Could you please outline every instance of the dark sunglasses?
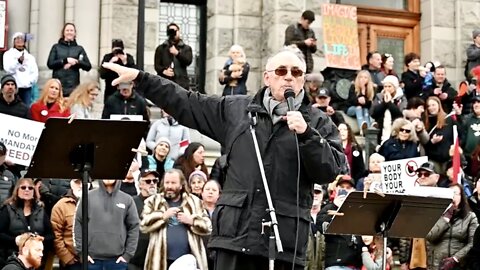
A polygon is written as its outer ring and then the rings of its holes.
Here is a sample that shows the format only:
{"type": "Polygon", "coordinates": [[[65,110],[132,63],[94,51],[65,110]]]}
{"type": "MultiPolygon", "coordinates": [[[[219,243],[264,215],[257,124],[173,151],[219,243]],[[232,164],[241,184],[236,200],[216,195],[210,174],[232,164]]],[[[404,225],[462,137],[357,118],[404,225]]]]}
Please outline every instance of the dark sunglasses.
{"type": "Polygon", "coordinates": [[[425,176],[423,177],[428,177],[432,174],[428,172],[419,172],[418,171],[417,176],[420,177],[425,176]]]}
{"type": "Polygon", "coordinates": [[[146,179],[144,180],[146,184],[150,185],[150,184],[154,183],[152,184],[157,184],[159,181],[159,179],[157,178],[153,179],[146,179]]]}
{"type": "Polygon", "coordinates": [[[322,193],[322,191],[320,190],[314,190],[314,194],[318,194],[317,195],[322,193]]]}
{"type": "Polygon", "coordinates": [[[288,71],[290,70],[291,75],[296,78],[297,78],[303,75],[304,72],[299,68],[297,67],[293,67],[290,69],[284,66],[280,66],[274,70],[268,70],[268,72],[270,72],[274,71],[277,76],[283,76],[287,75],[288,71]]]}
{"type": "Polygon", "coordinates": [[[412,131],[409,129],[400,128],[399,131],[402,132],[409,133],[412,131]]]}
{"type": "Polygon", "coordinates": [[[35,188],[31,186],[20,186],[20,189],[24,190],[28,190],[27,189],[31,191],[32,190],[35,188]]]}

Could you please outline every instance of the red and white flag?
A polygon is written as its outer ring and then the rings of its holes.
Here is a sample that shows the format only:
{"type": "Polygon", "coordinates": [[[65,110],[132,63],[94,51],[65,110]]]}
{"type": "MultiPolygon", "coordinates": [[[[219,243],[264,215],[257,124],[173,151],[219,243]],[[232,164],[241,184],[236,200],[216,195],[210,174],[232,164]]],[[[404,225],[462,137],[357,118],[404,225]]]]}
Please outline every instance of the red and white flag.
{"type": "Polygon", "coordinates": [[[454,150],[452,160],[453,174],[452,181],[455,185],[457,183],[462,184],[461,181],[461,167],[460,148],[458,134],[457,125],[453,125],[454,150]]]}

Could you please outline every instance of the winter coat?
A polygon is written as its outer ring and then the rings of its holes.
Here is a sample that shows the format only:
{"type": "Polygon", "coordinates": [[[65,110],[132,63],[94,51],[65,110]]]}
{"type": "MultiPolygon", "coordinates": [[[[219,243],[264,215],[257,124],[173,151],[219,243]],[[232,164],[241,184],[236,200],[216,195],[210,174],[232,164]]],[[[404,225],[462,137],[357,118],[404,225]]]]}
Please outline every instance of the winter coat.
{"type": "Polygon", "coordinates": [[[24,216],[23,210],[23,206],[17,206],[13,204],[5,204],[0,207],[0,244],[0,257],[6,258],[14,252],[18,250],[15,240],[16,236],[26,232],[35,232],[44,237],[44,242],[45,252],[49,250],[52,246],[53,238],[54,238],[50,222],[42,203],[37,203],[32,206],[31,214],[28,219],[24,216]]]}
{"type": "MultiPolygon", "coordinates": [[[[480,47],[479,47],[473,43],[467,47],[466,52],[468,64],[467,66],[468,74],[470,74],[471,70],[475,67],[479,65],[480,65],[480,47]]],[[[471,78],[471,75],[468,76],[471,78]]]]}
{"type": "Polygon", "coordinates": [[[404,71],[401,76],[401,80],[404,84],[404,91],[405,95],[408,100],[412,98],[413,97],[420,97],[424,98],[424,97],[427,93],[423,91],[423,87],[424,77],[422,77],[416,72],[410,70],[404,71]]]}
{"type": "Polygon", "coordinates": [[[68,97],[75,87],[80,84],[80,77],[79,70],[82,69],[88,72],[92,67],[86,52],[83,47],[77,44],[76,40],[70,41],[65,41],[64,39],[60,39],[57,44],[53,45],[50,51],[47,64],[48,68],[53,70],[52,78],[56,78],[60,80],[62,84],[63,94],[64,97],[68,97]],[[78,64],[72,66],[68,69],[64,69],[64,65],[68,63],[68,57],[78,60],[78,64]]]}
{"type": "MultiPolygon", "coordinates": [[[[155,270],[167,270],[167,232],[168,220],[163,219],[163,214],[169,207],[163,193],[148,197],[144,202],[144,206],[140,228],[143,233],[148,233],[150,238],[145,262],[144,269],[155,270]]],[[[181,210],[186,214],[192,215],[193,219],[193,225],[187,225],[188,229],[187,232],[189,245],[191,254],[194,255],[197,261],[197,267],[201,270],[208,270],[206,249],[201,236],[210,234],[212,224],[207,212],[203,207],[201,200],[192,194],[186,193],[182,193],[182,203],[181,210]]]]}
{"type": "MultiPolygon", "coordinates": [[[[142,269],[145,263],[146,256],[149,242],[149,235],[144,233],[139,230],[139,235],[137,247],[134,256],[130,259],[129,264],[134,265],[139,268],[142,269]]],[[[133,197],[136,206],[138,217],[139,215],[140,220],[143,219],[141,215],[143,211],[144,205],[144,201],[149,197],[144,197],[141,193],[138,195],[133,197]]]]}
{"type": "Polygon", "coordinates": [[[385,157],[385,161],[391,161],[409,158],[419,157],[420,155],[418,148],[418,143],[411,141],[400,141],[397,137],[392,137],[384,142],[379,149],[378,153],[384,157],[385,157]]]}
{"type": "Polygon", "coordinates": [[[347,107],[346,105],[344,109],[343,107],[345,113],[347,113],[348,108],[353,107],[361,106],[363,108],[370,110],[372,104],[372,100],[368,100],[367,96],[365,95],[357,95],[357,93],[355,91],[355,86],[353,83],[349,91],[349,95],[346,102],[347,102],[347,107]],[[365,101],[365,105],[364,103],[363,105],[358,102],[358,98],[360,97],[364,97],[365,101]]]}
{"type": "Polygon", "coordinates": [[[381,132],[379,132],[379,139],[382,134],[384,123],[385,112],[388,110],[391,115],[391,120],[392,124],[395,119],[403,117],[402,111],[406,108],[407,103],[407,99],[403,94],[399,94],[400,90],[397,88],[397,94],[393,98],[391,102],[385,103],[384,100],[383,93],[376,94],[371,106],[370,113],[371,117],[376,121],[381,132]]]}
{"type": "Polygon", "coordinates": [[[13,75],[16,82],[17,88],[30,88],[37,82],[38,78],[38,67],[34,56],[32,55],[25,49],[21,51],[15,48],[11,48],[3,54],[3,66],[5,71],[9,74],[13,75]],[[23,55],[24,59],[22,63],[17,60],[23,55]]]}
{"type": "Polygon", "coordinates": [[[17,180],[13,173],[8,170],[4,164],[0,165],[0,205],[8,198],[10,197],[17,180]]]}
{"type": "Polygon", "coordinates": [[[307,74],[312,72],[314,67],[313,55],[317,50],[317,45],[311,46],[307,46],[304,41],[309,38],[315,39],[315,32],[311,29],[304,29],[301,24],[297,23],[288,26],[285,31],[285,40],[284,45],[287,46],[294,45],[301,50],[305,58],[306,65],[307,67],[306,72],[307,74]]]}
{"type": "Polygon", "coordinates": [[[65,265],[74,259],[79,259],[74,247],[73,231],[77,200],[70,191],[68,195],[60,199],[53,207],[50,220],[52,225],[53,232],[55,236],[54,241],[55,254],[57,255],[60,261],[61,265],[65,265]]]}
{"type": "Polygon", "coordinates": [[[232,95],[241,94],[245,95],[247,94],[247,90],[246,81],[247,81],[250,68],[250,66],[248,62],[243,64],[241,77],[237,79],[232,78],[231,75],[232,72],[229,69],[230,65],[232,65],[232,59],[229,59],[225,64],[223,68],[222,72],[224,72],[224,78],[220,83],[221,85],[225,85],[225,87],[223,91],[223,96],[228,95],[232,95]],[[238,81],[236,86],[230,86],[230,83],[234,80],[238,81]]]}
{"type": "Polygon", "coordinates": [[[442,128],[434,127],[436,124],[436,117],[430,117],[431,120],[429,120],[430,126],[428,130],[430,138],[429,142],[425,145],[425,149],[427,156],[428,154],[429,159],[441,163],[446,162],[450,159],[449,152],[450,147],[453,143],[453,126],[454,122],[451,117],[446,118],[444,126],[442,128]],[[443,139],[439,142],[435,144],[432,143],[431,140],[434,134],[441,135],[443,136],[443,139]]]}
{"type": "Polygon", "coordinates": [[[460,217],[457,213],[448,224],[442,216],[427,235],[426,239],[432,244],[432,248],[427,256],[429,260],[428,265],[430,269],[437,269],[442,260],[449,257],[454,257],[461,261],[473,245],[473,238],[478,225],[477,218],[473,212],[469,212],[465,218],[460,217]]]}
{"type": "MultiPolygon", "coordinates": [[[[194,129],[220,143],[225,150],[226,156],[225,174],[226,180],[220,197],[217,203],[217,209],[212,216],[213,230],[209,247],[215,249],[224,249],[247,255],[268,256],[268,235],[261,235],[261,223],[263,219],[270,220],[269,214],[265,211],[267,204],[251,134],[249,112],[257,118],[255,132],[258,142],[260,151],[263,155],[263,162],[278,220],[280,236],[284,245],[284,253],[277,259],[292,263],[295,239],[295,233],[291,230],[296,227],[297,197],[297,161],[295,137],[283,120],[273,125],[271,117],[263,105],[263,98],[266,88],[261,89],[256,96],[237,95],[224,97],[208,96],[185,90],[165,79],[141,71],[136,79],[140,89],[145,90],[144,95],[184,125],[194,129]],[[232,227],[232,220],[236,220],[236,225],[232,227]]],[[[321,111],[308,105],[309,101],[306,95],[299,109],[308,125],[306,132],[297,136],[302,165],[300,167],[298,202],[300,215],[299,234],[296,258],[296,264],[304,265],[305,253],[307,242],[314,183],[328,183],[337,176],[346,163],[339,139],[338,131],[329,118],[321,111]]]]}
{"type": "Polygon", "coordinates": [[[315,232],[310,231],[309,239],[307,249],[305,270],[324,270],[325,242],[324,235],[317,231],[315,232]]]}
{"type": "Polygon", "coordinates": [[[110,119],[111,114],[130,115],[142,115],[144,120],[149,121],[149,115],[148,115],[146,103],[143,97],[139,96],[134,90],[131,96],[125,99],[121,94],[117,91],[107,99],[102,114],[102,119],[110,119]]]}
{"type": "Polygon", "coordinates": [[[70,116],[70,112],[68,108],[65,108],[63,112],[60,111],[60,106],[58,102],[54,103],[49,109],[42,101],[38,101],[33,104],[32,104],[30,108],[30,112],[32,120],[33,120],[45,123],[46,122],[48,118],[55,117],[68,117],[70,116]]]}
{"type": "Polygon", "coordinates": [[[460,135],[462,136],[461,141],[461,148],[463,149],[465,157],[470,157],[473,152],[480,142],[480,116],[477,116],[473,113],[465,116],[462,120],[461,130],[459,130],[460,135]]]}
{"type": "Polygon", "coordinates": [[[164,137],[170,139],[170,150],[168,156],[169,157],[175,160],[176,159],[183,154],[180,145],[181,141],[190,141],[190,134],[189,129],[181,125],[174,119],[169,120],[166,116],[152,123],[147,135],[146,144],[149,149],[153,151],[156,145],[158,139],[164,137]]]}
{"type": "Polygon", "coordinates": [[[185,89],[190,89],[190,81],[188,76],[187,67],[191,64],[193,59],[191,46],[185,44],[183,40],[178,40],[180,41],[174,43],[175,48],[180,52],[175,56],[169,52],[169,48],[173,45],[167,40],[158,46],[155,51],[154,62],[154,68],[158,75],[173,81],[175,82],[185,89]],[[168,77],[163,74],[163,71],[171,67],[173,62],[174,77],[168,77]]]}
{"type": "Polygon", "coordinates": [[[15,99],[10,103],[7,102],[4,98],[2,94],[0,94],[0,113],[9,115],[26,119],[30,119],[30,114],[28,106],[17,96],[19,95],[15,95],[15,99]]]}
{"type": "MultiPolygon", "coordinates": [[[[444,100],[440,99],[441,101],[442,107],[443,109],[447,114],[451,112],[453,107],[453,103],[457,94],[457,92],[451,85],[450,83],[446,78],[441,88],[441,92],[443,93],[447,93],[448,97],[444,100]]],[[[436,82],[434,81],[432,85],[423,90],[427,92],[424,96],[425,101],[429,96],[435,96],[440,98],[439,95],[434,95],[434,89],[438,87],[436,82]]]]}
{"type": "MultiPolygon", "coordinates": [[[[111,70],[103,68],[103,66],[100,66],[99,73],[100,73],[100,77],[105,80],[104,102],[107,101],[108,97],[118,91],[116,86],[112,86],[112,81],[117,78],[118,78],[118,74],[115,72],[111,70]]],[[[130,67],[134,68],[135,66],[135,62],[133,56],[127,53],[126,55],[127,57],[126,61],[127,60],[126,64],[123,63],[121,59],[120,59],[115,62],[113,62],[122,66],[130,67]]],[[[113,52],[111,53],[105,54],[103,58],[101,63],[108,63],[115,55],[113,52]]]]}

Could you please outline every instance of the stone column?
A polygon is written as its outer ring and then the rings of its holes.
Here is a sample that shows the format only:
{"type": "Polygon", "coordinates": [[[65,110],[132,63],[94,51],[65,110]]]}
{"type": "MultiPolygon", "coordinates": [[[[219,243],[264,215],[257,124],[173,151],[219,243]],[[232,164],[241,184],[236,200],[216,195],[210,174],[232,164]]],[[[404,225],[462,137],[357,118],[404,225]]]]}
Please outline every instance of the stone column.
{"type": "Polygon", "coordinates": [[[57,43],[60,37],[60,32],[64,24],[64,14],[65,6],[63,0],[41,0],[39,3],[39,19],[38,32],[36,36],[38,47],[36,58],[39,69],[39,82],[41,86],[44,83],[46,79],[51,78],[51,70],[47,66],[47,62],[49,53],[53,44],[57,43]]]}
{"type": "Polygon", "coordinates": [[[233,11],[234,1],[212,0],[207,2],[207,30],[206,75],[205,90],[207,94],[221,94],[224,87],[219,84],[218,79],[219,72],[228,58],[228,52],[233,42],[233,11]]]}
{"type": "Polygon", "coordinates": [[[81,83],[90,80],[98,81],[99,50],[100,44],[99,38],[100,34],[100,3],[96,0],[75,0],[73,12],[75,25],[77,30],[77,43],[82,46],[85,50],[92,65],[92,69],[88,72],[82,70],[80,71],[81,77],[81,83]]]}
{"type": "Polygon", "coordinates": [[[28,33],[30,30],[29,20],[30,18],[30,0],[17,0],[13,1],[9,1],[7,9],[8,15],[8,37],[5,37],[8,39],[7,48],[12,47],[13,42],[11,36],[16,32],[23,32],[28,33]]]}

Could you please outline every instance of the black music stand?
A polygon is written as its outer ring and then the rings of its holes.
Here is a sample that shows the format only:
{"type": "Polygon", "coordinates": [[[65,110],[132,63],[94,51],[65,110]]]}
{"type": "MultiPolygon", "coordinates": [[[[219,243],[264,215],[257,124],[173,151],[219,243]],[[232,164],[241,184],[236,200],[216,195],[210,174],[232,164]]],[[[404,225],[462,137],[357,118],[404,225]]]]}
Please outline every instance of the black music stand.
{"type": "Polygon", "coordinates": [[[69,122],[69,118],[51,118],[46,121],[45,127],[40,137],[29,167],[26,176],[30,178],[55,178],[82,179],[82,269],[88,269],[88,190],[89,178],[96,179],[124,179],[136,153],[132,152],[132,148],[137,149],[143,136],[148,128],[148,123],[144,121],[98,120],[92,120],[80,119],[69,122]]]}
{"type": "Polygon", "coordinates": [[[383,254],[383,269],[385,269],[386,263],[387,237],[404,238],[424,238],[439,219],[453,200],[450,198],[425,197],[393,194],[387,194],[383,197],[375,193],[369,193],[366,199],[363,198],[363,192],[351,192],[338,210],[339,215],[335,215],[325,231],[325,234],[342,234],[365,235],[373,235],[382,234],[384,243],[383,254]],[[420,220],[422,222],[411,222],[420,220]]]}

